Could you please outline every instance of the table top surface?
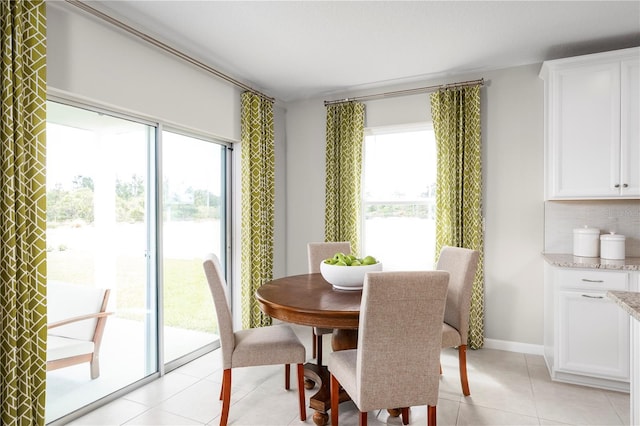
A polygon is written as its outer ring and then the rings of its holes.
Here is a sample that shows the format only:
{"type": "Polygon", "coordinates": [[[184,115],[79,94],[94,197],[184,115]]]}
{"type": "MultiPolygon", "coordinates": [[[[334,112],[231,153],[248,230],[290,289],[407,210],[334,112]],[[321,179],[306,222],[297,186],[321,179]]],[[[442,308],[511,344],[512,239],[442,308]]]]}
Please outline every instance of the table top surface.
{"type": "Polygon", "coordinates": [[[362,292],[362,290],[340,290],[336,289],[324,279],[320,273],[289,276],[273,280],[262,285],[256,292],[256,298],[263,311],[272,317],[288,322],[293,323],[324,328],[351,329],[357,329],[362,292]]]}

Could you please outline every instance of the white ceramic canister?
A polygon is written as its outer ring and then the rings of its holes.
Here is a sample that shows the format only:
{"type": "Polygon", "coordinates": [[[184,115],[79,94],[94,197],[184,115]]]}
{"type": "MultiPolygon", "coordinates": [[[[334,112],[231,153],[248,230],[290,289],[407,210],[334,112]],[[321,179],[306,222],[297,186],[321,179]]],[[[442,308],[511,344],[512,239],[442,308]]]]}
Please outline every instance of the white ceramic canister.
{"type": "Polygon", "coordinates": [[[596,228],[592,228],[585,226],[582,228],[577,228],[573,230],[573,255],[583,257],[599,257],[599,253],[600,243],[599,238],[600,234],[600,230],[596,228]]]}
{"type": "Polygon", "coordinates": [[[625,259],[625,236],[616,234],[612,232],[613,233],[608,234],[604,234],[600,236],[600,256],[602,259],[623,260],[625,259]]]}

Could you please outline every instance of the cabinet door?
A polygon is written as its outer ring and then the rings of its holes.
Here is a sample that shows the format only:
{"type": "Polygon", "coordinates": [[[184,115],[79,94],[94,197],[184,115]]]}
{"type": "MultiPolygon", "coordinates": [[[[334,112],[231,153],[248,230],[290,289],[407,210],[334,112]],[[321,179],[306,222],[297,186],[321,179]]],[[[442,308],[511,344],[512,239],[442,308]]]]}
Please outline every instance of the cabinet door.
{"type": "Polygon", "coordinates": [[[551,104],[554,108],[550,113],[551,148],[552,198],[581,198],[618,196],[620,190],[614,186],[619,182],[620,146],[620,64],[616,62],[577,67],[557,70],[553,78],[554,83],[551,89],[551,104]]]}
{"type": "Polygon", "coordinates": [[[558,350],[557,357],[559,370],[567,372],[585,374],[592,376],[629,381],[629,321],[628,314],[621,309],[610,299],[606,297],[605,292],[595,291],[581,291],[563,290],[558,292],[558,350]]]}
{"type": "Polygon", "coordinates": [[[633,316],[630,320],[631,336],[631,342],[632,346],[631,353],[631,377],[630,382],[631,418],[630,425],[636,425],[640,424],[640,320],[634,319],[633,316]]]}
{"type": "Polygon", "coordinates": [[[621,161],[620,179],[621,191],[621,195],[626,196],[636,196],[640,195],[640,59],[622,61],[621,70],[621,161]]]}

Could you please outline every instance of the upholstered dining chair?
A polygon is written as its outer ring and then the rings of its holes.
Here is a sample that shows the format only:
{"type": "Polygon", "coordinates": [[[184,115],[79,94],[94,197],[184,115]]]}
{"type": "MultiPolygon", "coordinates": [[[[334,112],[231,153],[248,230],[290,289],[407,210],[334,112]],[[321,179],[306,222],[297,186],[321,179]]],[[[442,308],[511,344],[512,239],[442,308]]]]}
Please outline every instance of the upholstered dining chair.
{"type": "Polygon", "coordinates": [[[445,246],[441,250],[436,269],[446,271],[450,273],[449,286],[442,330],[442,348],[458,347],[459,368],[462,391],[465,396],[470,395],[467,373],[466,353],[468,338],[472,289],[479,259],[479,252],[475,250],[464,248],[445,246]]]}
{"type": "Polygon", "coordinates": [[[338,426],[340,385],[360,410],[360,425],[367,425],[367,411],[385,408],[405,407],[401,409],[403,424],[409,423],[409,406],[428,405],[428,425],[435,426],[440,374],[439,367],[444,312],[449,276],[447,271],[381,271],[367,273],[364,283],[360,311],[357,349],[334,351],[329,356],[328,367],[331,374],[331,425],[338,426]]]}
{"type": "MultiPolygon", "coordinates": [[[[333,256],[337,253],[351,254],[350,242],[312,242],[307,244],[308,258],[308,269],[309,273],[320,273],[320,264],[323,260],[333,256]]],[[[322,336],[333,332],[332,329],[312,327],[312,357],[317,359],[318,365],[322,365],[322,336]]]]}
{"type": "Polygon", "coordinates": [[[223,369],[223,377],[220,398],[223,402],[220,425],[225,426],[228,420],[231,393],[232,369],[242,367],[285,364],[285,390],[290,388],[290,364],[297,364],[297,374],[300,420],[305,422],[306,416],[304,385],[304,372],[303,365],[306,359],[305,348],[289,325],[284,324],[244,330],[233,331],[232,317],[227,298],[227,287],[218,258],[213,254],[208,254],[203,263],[205,273],[214,302],[218,324],[218,329],[222,351],[223,369]]]}

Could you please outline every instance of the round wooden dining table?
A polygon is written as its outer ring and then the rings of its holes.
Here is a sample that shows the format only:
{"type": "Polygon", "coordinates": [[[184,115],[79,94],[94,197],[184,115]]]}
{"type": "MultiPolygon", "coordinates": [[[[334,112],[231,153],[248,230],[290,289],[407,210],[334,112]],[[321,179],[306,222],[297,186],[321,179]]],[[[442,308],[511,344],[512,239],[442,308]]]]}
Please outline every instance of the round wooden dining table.
{"type": "MultiPolygon", "coordinates": [[[[283,277],[266,283],[256,291],[256,298],[263,312],[282,321],[315,327],[333,329],[332,340],[333,351],[357,348],[357,333],[362,290],[336,290],[318,273],[283,277]]],[[[308,362],[305,366],[305,377],[319,385],[319,391],[310,398],[310,408],[315,410],[313,417],[314,423],[319,426],[327,425],[328,419],[327,412],[330,408],[330,376],[326,366],[308,362]]],[[[345,391],[340,393],[340,403],[350,399],[345,391]]]]}

